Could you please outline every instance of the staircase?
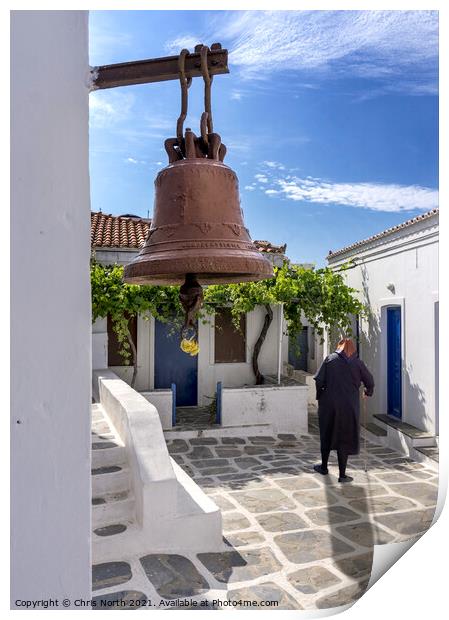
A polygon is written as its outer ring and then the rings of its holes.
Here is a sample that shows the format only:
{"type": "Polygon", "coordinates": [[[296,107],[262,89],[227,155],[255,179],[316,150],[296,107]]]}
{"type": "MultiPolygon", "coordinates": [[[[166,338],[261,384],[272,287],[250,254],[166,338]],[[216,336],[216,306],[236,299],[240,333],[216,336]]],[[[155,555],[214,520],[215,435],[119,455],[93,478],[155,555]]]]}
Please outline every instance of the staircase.
{"type": "Polygon", "coordinates": [[[98,388],[95,399],[99,400],[98,384],[101,386],[101,401],[92,405],[92,554],[94,563],[111,561],[122,555],[124,550],[128,554],[196,552],[214,552],[223,550],[221,510],[180,467],[169,455],[157,410],[145,399],[110,371],[96,371],[94,386],[98,388]]]}
{"type": "Polygon", "coordinates": [[[135,501],[131,489],[131,481],[130,472],[127,462],[126,449],[105,415],[100,405],[96,404],[92,406],[92,521],[94,546],[97,538],[124,532],[135,520],[135,501]]]}

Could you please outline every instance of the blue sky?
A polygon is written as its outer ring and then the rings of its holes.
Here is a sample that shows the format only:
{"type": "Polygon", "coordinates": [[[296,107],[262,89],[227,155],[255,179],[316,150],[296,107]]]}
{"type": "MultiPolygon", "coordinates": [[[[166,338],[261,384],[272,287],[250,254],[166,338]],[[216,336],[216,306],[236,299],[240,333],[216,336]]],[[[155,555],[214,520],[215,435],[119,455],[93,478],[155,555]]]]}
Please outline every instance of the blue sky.
{"type": "MultiPolygon", "coordinates": [[[[184,47],[192,50],[196,43],[210,44],[217,41],[229,50],[230,74],[214,78],[212,98],[214,126],[229,150],[225,161],[239,175],[242,206],[252,238],[287,244],[287,254],[293,261],[325,264],[325,254],[438,206],[438,15],[434,12],[407,11],[91,11],[90,16],[90,64],[97,65],[176,54],[184,47]]],[[[94,92],[90,96],[90,164],[92,209],[114,214],[133,213],[144,216],[153,211],[153,177],[168,162],[163,145],[165,138],[174,136],[180,104],[179,82],[168,82],[94,92]]],[[[185,124],[198,134],[202,103],[202,79],[194,79],[189,92],[189,114],[185,124]]]]}

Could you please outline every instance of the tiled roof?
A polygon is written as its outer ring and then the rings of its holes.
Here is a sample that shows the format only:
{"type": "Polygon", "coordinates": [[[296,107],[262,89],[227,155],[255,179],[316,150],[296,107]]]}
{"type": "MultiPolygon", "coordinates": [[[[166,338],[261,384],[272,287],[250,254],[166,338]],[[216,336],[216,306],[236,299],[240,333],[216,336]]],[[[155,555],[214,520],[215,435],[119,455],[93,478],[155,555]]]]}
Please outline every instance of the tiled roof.
{"type": "Polygon", "coordinates": [[[408,227],[420,221],[428,219],[439,213],[439,209],[434,209],[427,212],[381,232],[367,238],[359,241],[335,251],[329,251],[327,258],[328,260],[345,253],[358,247],[387,236],[397,231],[408,227]]]}
{"type": "MultiPolygon", "coordinates": [[[[140,249],[144,244],[150,228],[151,223],[151,219],[143,218],[131,215],[121,216],[108,215],[100,212],[91,212],[91,244],[92,248],[113,248],[140,249]]],[[[284,254],[286,249],[286,244],[279,246],[272,244],[267,241],[254,241],[258,251],[275,254],[284,254]]]]}
{"type": "Polygon", "coordinates": [[[259,251],[268,253],[279,254],[285,254],[286,249],[288,244],[280,245],[276,245],[272,244],[268,241],[260,240],[255,240],[254,243],[259,251]]]}
{"type": "Polygon", "coordinates": [[[109,215],[99,212],[91,212],[91,244],[92,248],[116,248],[139,249],[144,245],[151,223],[150,219],[143,218],[132,216],[115,216],[109,215]]]}

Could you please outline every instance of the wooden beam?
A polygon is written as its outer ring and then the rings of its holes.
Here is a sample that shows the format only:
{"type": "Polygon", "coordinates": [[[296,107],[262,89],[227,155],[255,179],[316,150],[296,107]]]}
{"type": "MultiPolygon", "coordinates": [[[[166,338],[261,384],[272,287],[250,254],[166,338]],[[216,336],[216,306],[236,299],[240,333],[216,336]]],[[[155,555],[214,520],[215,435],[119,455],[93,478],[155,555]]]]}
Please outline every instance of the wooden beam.
{"type": "MultiPolygon", "coordinates": [[[[165,57],[93,67],[91,72],[92,78],[92,90],[110,88],[179,79],[178,56],[165,57]]],[[[208,66],[210,75],[216,75],[229,73],[228,64],[228,51],[224,49],[211,49],[208,53],[208,66]]],[[[185,77],[201,77],[201,62],[199,53],[193,53],[186,56],[185,63],[185,77]]]]}

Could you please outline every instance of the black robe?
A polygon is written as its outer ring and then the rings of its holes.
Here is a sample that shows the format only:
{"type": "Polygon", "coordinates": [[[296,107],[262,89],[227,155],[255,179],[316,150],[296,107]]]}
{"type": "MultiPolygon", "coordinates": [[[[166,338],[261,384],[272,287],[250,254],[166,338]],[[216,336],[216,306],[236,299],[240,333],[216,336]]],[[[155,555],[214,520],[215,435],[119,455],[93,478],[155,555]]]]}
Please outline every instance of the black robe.
{"type": "Polygon", "coordinates": [[[349,455],[359,453],[359,438],[360,434],[359,423],[359,389],[362,382],[365,387],[365,393],[369,396],[373,395],[374,383],[373,377],[365,365],[356,354],[349,358],[343,353],[335,352],[328,356],[323,362],[315,377],[318,406],[318,411],[321,445],[328,450],[339,450],[349,455]]]}

